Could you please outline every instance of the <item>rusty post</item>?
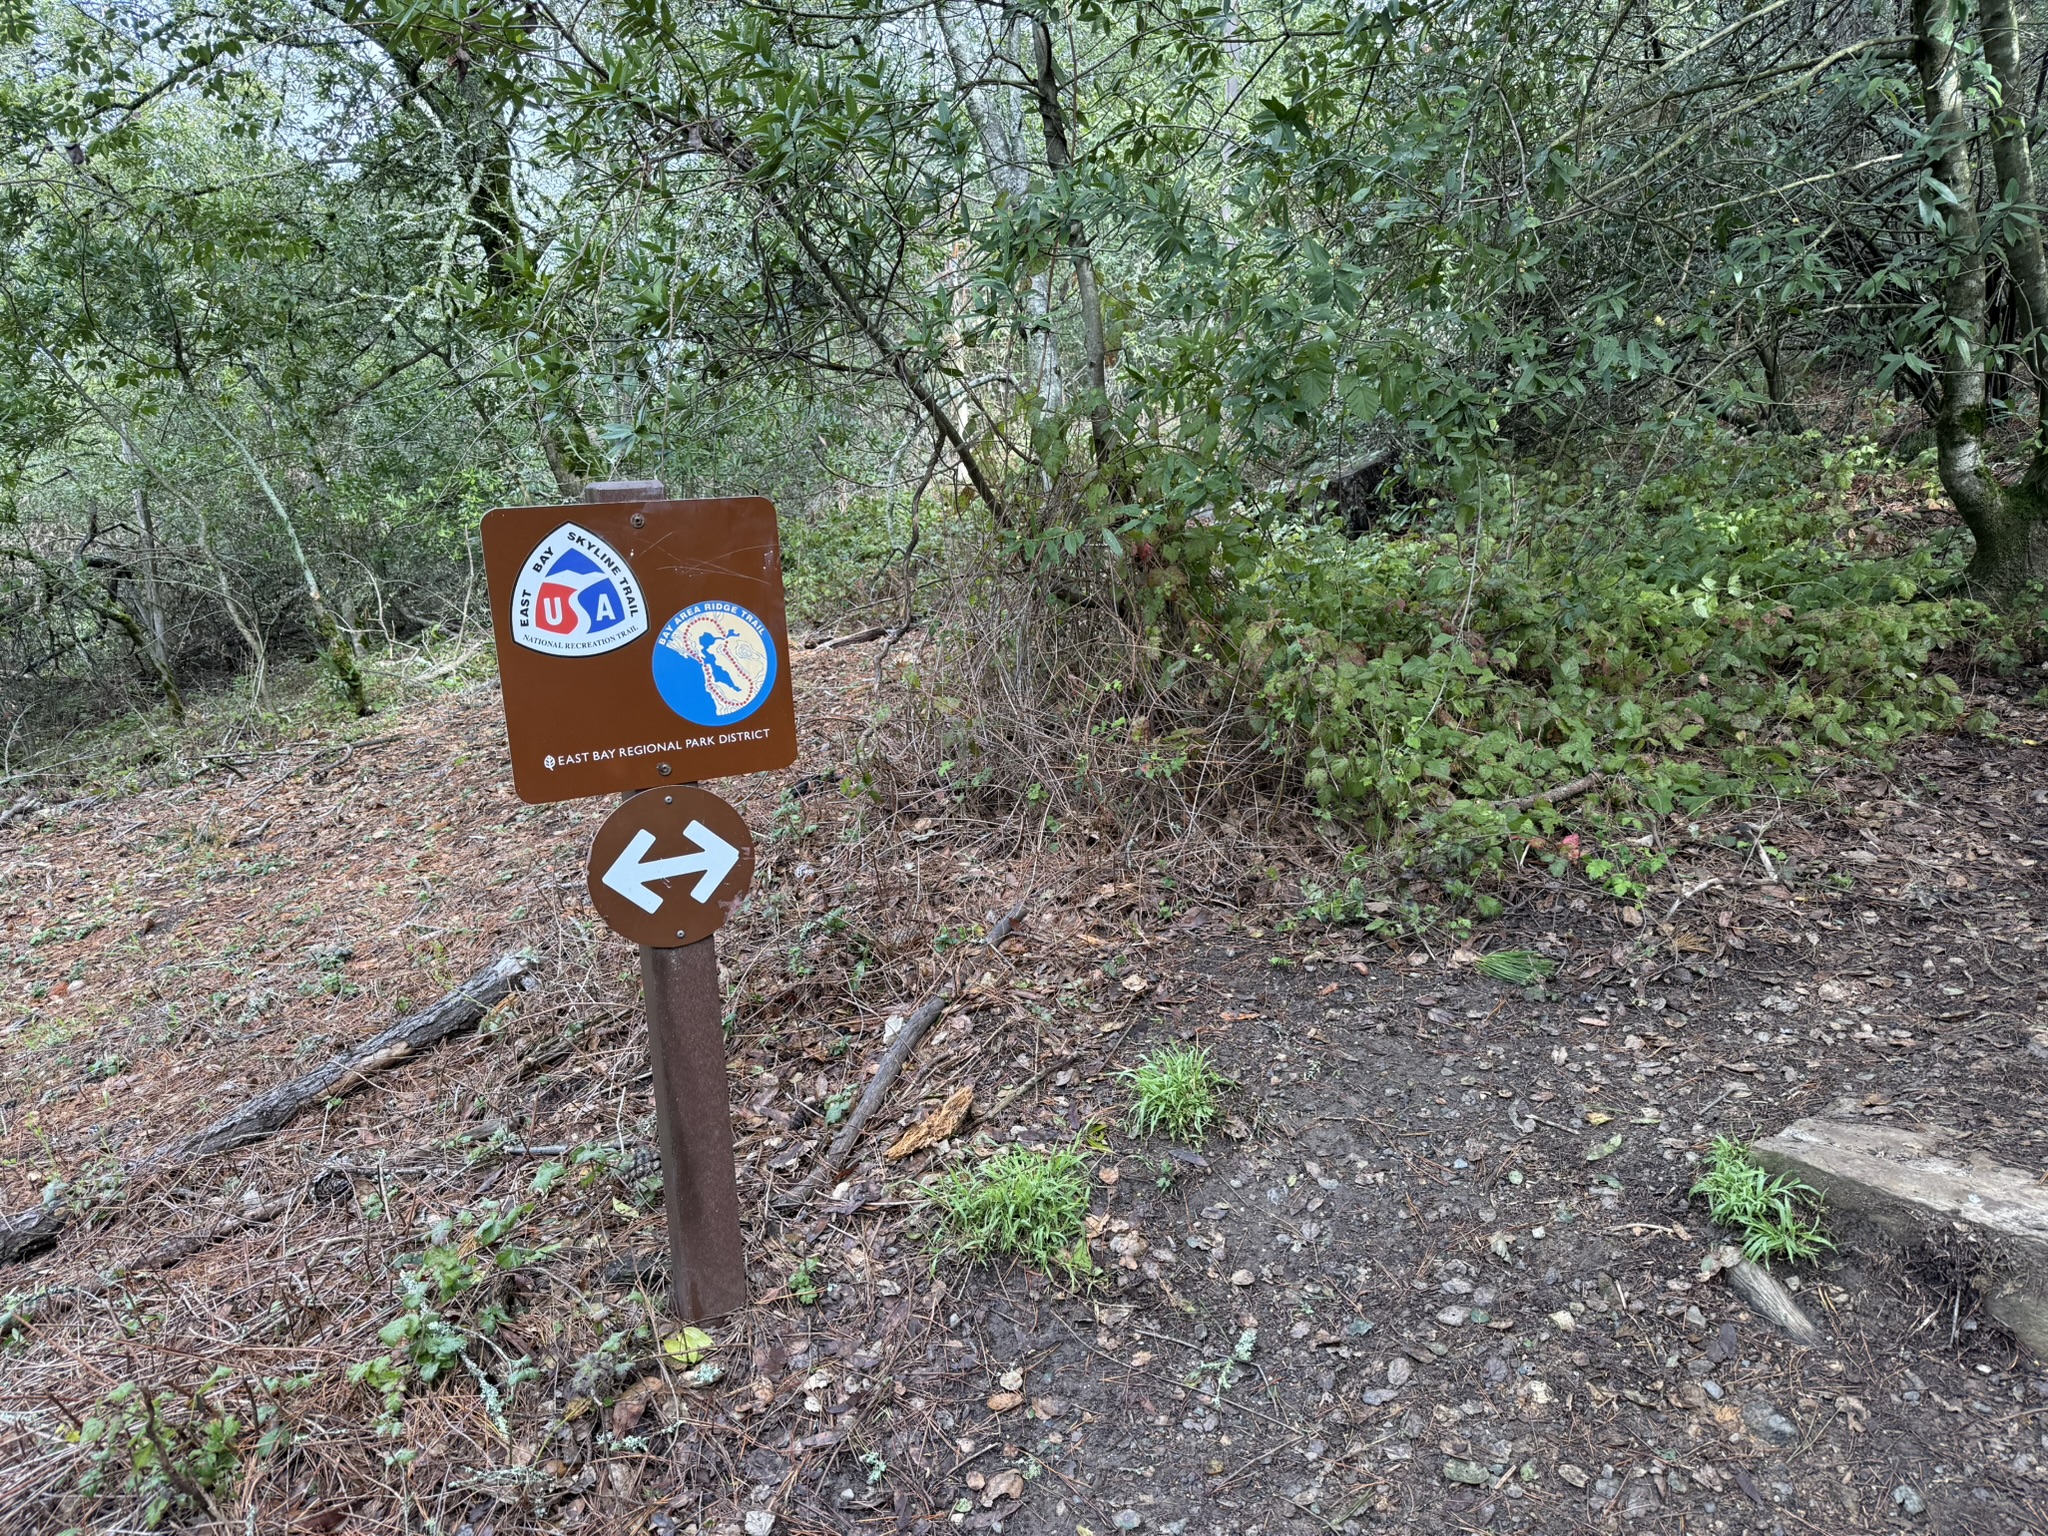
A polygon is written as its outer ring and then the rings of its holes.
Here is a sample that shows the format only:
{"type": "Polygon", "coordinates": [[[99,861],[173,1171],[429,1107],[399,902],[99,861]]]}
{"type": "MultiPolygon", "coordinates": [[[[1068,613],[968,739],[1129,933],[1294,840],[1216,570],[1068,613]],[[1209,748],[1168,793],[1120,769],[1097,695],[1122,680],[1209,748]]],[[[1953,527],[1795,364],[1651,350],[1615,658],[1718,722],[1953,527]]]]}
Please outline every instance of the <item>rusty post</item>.
{"type": "Polygon", "coordinates": [[[641,968],[652,1065],[670,1253],[671,1308],[678,1317],[695,1322],[731,1312],[746,1304],[747,1292],[729,1103],[715,937],[679,948],[641,948],[641,968]]]}
{"type": "MultiPolygon", "coordinates": [[[[706,1321],[744,1306],[747,1292],[730,1114],[715,938],[680,947],[640,949],[644,1008],[647,1022],[670,1258],[670,1308],[684,1321],[706,1321]]],[[[585,502],[664,500],[666,488],[658,481],[593,482],[584,489],[585,502]]]]}

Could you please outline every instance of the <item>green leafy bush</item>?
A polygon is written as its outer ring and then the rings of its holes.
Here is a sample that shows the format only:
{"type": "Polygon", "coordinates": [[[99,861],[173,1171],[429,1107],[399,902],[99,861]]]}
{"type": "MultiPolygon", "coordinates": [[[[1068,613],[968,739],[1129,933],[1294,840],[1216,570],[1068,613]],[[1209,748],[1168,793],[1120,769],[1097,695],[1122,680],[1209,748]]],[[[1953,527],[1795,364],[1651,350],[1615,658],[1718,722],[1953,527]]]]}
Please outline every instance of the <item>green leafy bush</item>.
{"type": "Polygon", "coordinates": [[[1446,526],[1349,541],[1333,528],[1300,524],[1275,530],[1235,578],[1240,657],[1258,687],[1257,722],[1270,749],[1295,767],[1320,805],[1382,837],[1402,833],[1443,874],[1496,861],[1509,838],[1555,829],[1561,814],[1543,802],[1517,811],[1511,802],[1592,772],[1606,774],[1656,814],[1765,784],[1794,785],[1819,753],[1879,748],[1910,733],[1956,727],[1967,711],[1950,679],[1928,669],[1934,654],[1971,638],[1989,617],[1976,603],[1938,594],[1953,580],[1952,556],[1938,549],[1873,554],[1868,519],[1843,494],[1880,460],[1872,446],[1826,454],[1805,441],[1760,447],[1710,435],[1690,447],[1685,469],[1626,493],[1546,474],[1509,497],[1504,483],[1476,496],[1466,533],[1446,526]]]}

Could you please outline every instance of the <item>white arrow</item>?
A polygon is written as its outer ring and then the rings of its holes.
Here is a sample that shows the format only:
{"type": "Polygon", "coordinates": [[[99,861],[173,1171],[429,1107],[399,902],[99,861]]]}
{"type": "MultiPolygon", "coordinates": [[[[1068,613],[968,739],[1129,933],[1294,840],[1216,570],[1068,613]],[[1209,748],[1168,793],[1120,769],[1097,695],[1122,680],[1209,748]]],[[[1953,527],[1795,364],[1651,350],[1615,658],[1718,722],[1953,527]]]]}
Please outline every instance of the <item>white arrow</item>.
{"type": "Polygon", "coordinates": [[[602,883],[650,914],[659,911],[664,899],[649,888],[650,883],[694,873],[701,874],[690,894],[693,901],[704,905],[740,858],[739,850],[699,821],[692,820],[684,833],[700,850],[694,853],[643,861],[643,857],[656,843],[652,831],[639,829],[602,876],[602,883]]]}

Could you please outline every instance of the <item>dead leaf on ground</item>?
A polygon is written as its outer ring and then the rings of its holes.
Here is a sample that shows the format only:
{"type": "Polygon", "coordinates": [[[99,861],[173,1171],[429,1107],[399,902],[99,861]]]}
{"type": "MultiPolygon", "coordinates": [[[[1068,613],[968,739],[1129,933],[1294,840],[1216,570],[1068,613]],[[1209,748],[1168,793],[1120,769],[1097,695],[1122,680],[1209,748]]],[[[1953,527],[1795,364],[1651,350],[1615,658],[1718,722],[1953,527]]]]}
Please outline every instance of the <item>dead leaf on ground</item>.
{"type": "Polygon", "coordinates": [[[897,1160],[951,1137],[961,1127],[972,1105],[973,1093],[971,1085],[963,1085],[953,1091],[941,1106],[908,1130],[884,1155],[890,1160],[897,1160]]]}
{"type": "Polygon", "coordinates": [[[627,1390],[612,1406],[611,1426],[614,1436],[624,1437],[632,1433],[641,1420],[650,1401],[665,1388],[660,1376],[651,1376],[642,1379],[627,1390]]]}
{"type": "Polygon", "coordinates": [[[981,1494],[981,1503],[984,1508],[992,1507],[999,1498],[1021,1499],[1025,1491],[1025,1482],[1021,1474],[1015,1470],[1005,1469],[988,1477],[981,1494]]]}

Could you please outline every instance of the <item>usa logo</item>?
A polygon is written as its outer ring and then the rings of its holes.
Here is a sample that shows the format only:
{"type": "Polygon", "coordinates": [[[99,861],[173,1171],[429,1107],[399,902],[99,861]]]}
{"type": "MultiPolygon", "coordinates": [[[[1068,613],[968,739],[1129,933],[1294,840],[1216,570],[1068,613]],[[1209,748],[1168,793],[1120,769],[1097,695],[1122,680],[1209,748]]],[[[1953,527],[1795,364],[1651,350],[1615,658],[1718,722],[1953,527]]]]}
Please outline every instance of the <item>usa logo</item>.
{"type": "Polygon", "coordinates": [[[630,567],[607,542],[574,523],[564,523],[538,545],[524,563],[512,599],[512,637],[521,647],[548,655],[572,657],[600,655],[628,644],[648,630],[645,602],[630,567]]]}

